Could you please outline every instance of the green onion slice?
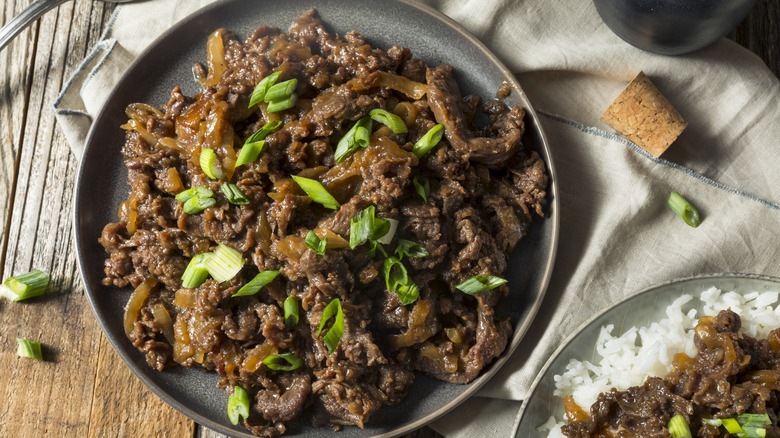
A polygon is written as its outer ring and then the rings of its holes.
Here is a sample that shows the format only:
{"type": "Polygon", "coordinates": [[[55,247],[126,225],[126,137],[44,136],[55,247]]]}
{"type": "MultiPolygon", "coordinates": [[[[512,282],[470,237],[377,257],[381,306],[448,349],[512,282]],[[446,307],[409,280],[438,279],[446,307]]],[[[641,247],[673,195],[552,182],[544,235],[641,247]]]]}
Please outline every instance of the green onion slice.
{"type": "Polygon", "coordinates": [[[423,258],[429,256],[427,249],[423,246],[415,242],[404,239],[399,239],[395,252],[399,259],[403,259],[404,256],[407,256],[411,258],[423,258]]]}
{"type": "Polygon", "coordinates": [[[249,204],[249,201],[239,187],[236,185],[226,182],[221,185],[220,188],[223,193],[231,204],[238,205],[245,205],[249,204]]]}
{"type": "Polygon", "coordinates": [[[399,222],[400,221],[393,219],[389,218],[385,220],[387,220],[389,224],[389,228],[387,232],[376,240],[378,243],[388,245],[390,244],[396,232],[399,222]]]}
{"type": "Polygon", "coordinates": [[[268,113],[274,113],[283,111],[294,107],[297,102],[298,98],[297,94],[293,94],[284,98],[272,101],[268,103],[267,110],[268,113]]]}
{"type": "Polygon", "coordinates": [[[719,419],[708,419],[702,418],[702,422],[712,426],[718,427],[722,425],[722,421],[719,419]]]}
{"type": "Polygon", "coordinates": [[[273,269],[268,271],[263,271],[259,273],[249,282],[240,288],[232,297],[253,295],[259,291],[263,287],[272,282],[281,272],[273,269]]]}
{"type": "Polygon", "coordinates": [[[415,175],[413,179],[413,183],[416,191],[419,196],[426,202],[430,193],[430,184],[429,180],[426,176],[422,175],[415,175]]]}
{"type": "Polygon", "coordinates": [[[316,253],[320,255],[324,255],[326,251],[328,239],[320,239],[314,232],[310,230],[305,238],[305,242],[306,246],[316,253]]]}
{"type": "Polygon", "coordinates": [[[236,386],[232,395],[229,396],[227,410],[229,419],[233,425],[238,425],[239,420],[239,416],[246,418],[248,418],[249,414],[250,401],[248,395],[244,389],[238,386],[236,386]]]}
{"type": "Polygon", "coordinates": [[[0,287],[0,295],[4,296],[9,299],[16,302],[42,295],[45,291],[49,283],[50,279],[43,271],[35,270],[28,273],[18,275],[7,278],[0,287]]]}
{"type": "Polygon", "coordinates": [[[325,188],[319,181],[303,177],[293,175],[292,177],[295,181],[308,196],[310,196],[313,201],[320,204],[329,209],[337,210],[340,205],[337,201],[325,188]]]}
{"type": "Polygon", "coordinates": [[[509,281],[499,277],[490,275],[479,275],[470,278],[454,287],[470,295],[481,294],[495,288],[508,282],[509,281]]]}
{"type": "Polygon", "coordinates": [[[767,414],[751,414],[747,413],[745,414],[741,414],[736,417],[737,422],[744,427],[756,427],[771,424],[771,420],[767,414]]]}
{"type": "Polygon", "coordinates": [[[444,132],[444,128],[442,124],[437,124],[422,136],[415,144],[413,148],[413,153],[420,157],[424,156],[440,142],[444,132]]]}
{"type": "Polygon", "coordinates": [[[182,277],[182,286],[186,288],[195,288],[204,283],[208,275],[208,271],[206,267],[205,262],[215,254],[211,252],[205,252],[197,255],[191,259],[182,277]]]}
{"type": "Polygon", "coordinates": [[[245,145],[258,142],[265,139],[268,135],[274,132],[278,129],[283,125],[283,121],[269,121],[262,126],[259,130],[254,133],[245,141],[245,145]]]}
{"type": "Polygon", "coordinates": [[[344,316],[340,301],[337,297],[327,305],[323,312],[317,335],[319,337],[327,322],[335,317],[333,324],[323,337],[323,341],[328,349],[329,353],[333,353],[338,345],[343,335],[344,329],[344,316]]]}
{"type": "Polygon", "coordinates": [[[338,141],[334,156],[338,164],[345,158],[359,147],[365,148],[369,146],[371,133],[373,126],[372,117],[366,116],[357,121],[353,127],[338,141]]]}
{"type": "Polygon", "coordinates": [[[209,189],[205,187],[196,186],[181,192],[176,195],[176,199],[181,202],[185,203],[189,200],[195,197],[208,198],[213,196],[213,192],[209,189]]]}
{"type": "Polygon", "coordinates": [[[211,179],[220,179],[225,177],[225,175],[217,161],[216,153],[213,149],[207,148],[201,148],[199,160],[200,166],[203,172],[211,179]]]}
{"type": "Polygon", "coordinates": [[[274,85],[269,88],[268,89],[263,99],[267,103],[284,99],[290,96],[294,93],[298,83],[297,79],[294,78],[274,85]]]}
{"type": "Polygon", "coordinates": [[[402,304],[407,305],[416,301],[419,296],[419,289],[408,274],[408,271],[398,257],[387,257],[383,264],[383,271],[388,291],[395,292],[402,304]]]}
{"type": "Polygon", "coordinates": [[[407,127],[401,118],[397,115],[391,112],[381,109],[374,109],[369,112],[369,116],[374,120],[387,126],[396,134],[407,133],[408,131],[407,127]]]}
{"type": "Polygon", "coordinates": [[[297,299],[292,296],[288,296],[284,302],[284,321],[285,325],[288,329],[292,329],[298,325],[299,319],[299,304],[297,299]]]}
{"type": "Polygon", "coordinates": [[[270,87],[274,85],[283,72],[278,71],[271,74],[259,82],[254,89],[249,102],[248,107],[250,108],[258,103],[263,101],[267,92],[270,87]]]}
{"type": "Polygon", "coordinates": [[[673,438],[692,438],[691,432],[688,424],[683,416],[678,414],[671,419],[668,424],[668,430],[673,438]]]}
{"type": "Polygon", "coordinates": [[[303,364],[303,360],[294,354],[292,353],[284,353],[280,354],[276,354],[268,356],[261,361],[270,369],[280,371],[291,371],[300,368],[303,364]]]}
{"type": "Polygon", "coordinates": [[[744,432],[739,424],[736,419],[732,418],[725,418],[721,420],[724,428],[731,434],[736,434],[744,432]]]}
{"type": "Polygon", "coordinates": [[[216,200],[210,197],[202,198],[198,196],[189,199],[183,204],[183,208],[184,212],[190,215],[198,214],[202,212],[203,210],[216,204],[216,200]]]}
{"type": "Polygon", "coordinates": [[[669,196],[667,201],[670,208],[690,226],[695,228],[700,225],[700,217],[697,209],[686,200],[678,193],[673,191],[669,196]]]}
{"type": "Polygon", "coordinates": [[[265,140],[261,140],[257,142],[245,143],[241,149],[237,158],[234,168],[249,163],[256,161],[263,151],[265,144],[265,140]]]}
{"type": "Polygon", "coordinates": [[[39,360],[43,360],[41,348],[41,344],[38,342],[20,338],[16,338],[18,345],[17,352],[17,356],[31,358],[39,360]]]}
{"type": "Polygon", "coordinates": [[[368,240],[376,240],[384,236],[389,232],[391,225],[388,219],[379,218],[375,216],[375,206],[369,206],[358,213],[351,219],[350,228],[350,247],[354,249],[356,247],[368,240]]]}
{"type": "Polygon", "coordinates": [[[241,270],[245,262],[242,253],[230,247],[220,243],[214,253],[214,255],[205,261],[205,265],[210,275],[219,282],[222,283],[231,279],[241,270]]]}

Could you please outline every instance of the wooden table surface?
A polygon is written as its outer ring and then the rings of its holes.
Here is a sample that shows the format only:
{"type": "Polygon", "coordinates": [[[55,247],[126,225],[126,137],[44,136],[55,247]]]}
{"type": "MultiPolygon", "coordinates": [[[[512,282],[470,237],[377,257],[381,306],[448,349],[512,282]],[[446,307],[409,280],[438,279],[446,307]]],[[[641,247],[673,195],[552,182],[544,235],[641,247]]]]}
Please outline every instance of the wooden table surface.
{"type": "MultiPolygon", "coordinates": [[[[102,333],[89,306],[76,264],[72,226],[73,192],[78,163],[55,121],[51,106],[65,82],[81,60],[97,42],[113,10],[113,5],[85,0],[76,0],[49,12],[0,53],[0,213],[0,278],[42,268],[52,277],[47,296],[22,303],[0,299],[0,412],[0,436],[5,437],[217,437],[221,436],[196,424],[164,403],[141,384],[120,360],[102,333]],[[37,340],[44,345],[45,362],[16,358],[16,336],[37,340]]],[[[729,37],[761,56],[775,75],[780,75],[780,4],[775,0],[760,0],[749,16],[729,37]]],[[[7,22],[32,0],[2,0],[0,4],[0,21],[7,22]]],[[[439,435],[424,427],[406,437],[434,437],[439,435]]]]}

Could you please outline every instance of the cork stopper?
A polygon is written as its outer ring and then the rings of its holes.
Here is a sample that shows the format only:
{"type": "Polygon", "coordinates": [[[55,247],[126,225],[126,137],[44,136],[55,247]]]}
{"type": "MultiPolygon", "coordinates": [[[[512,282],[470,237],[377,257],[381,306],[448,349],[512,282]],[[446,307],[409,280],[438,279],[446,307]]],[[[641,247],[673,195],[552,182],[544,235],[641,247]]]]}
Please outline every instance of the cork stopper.
{"type": "Polygon", "coordinates": [[[652,83],[641,70],[638,74],[604,112],[600,117],[601,120],[621,134],[657,158],[673,143],[686,127],[687,123],[671,104],[652,83]]]}

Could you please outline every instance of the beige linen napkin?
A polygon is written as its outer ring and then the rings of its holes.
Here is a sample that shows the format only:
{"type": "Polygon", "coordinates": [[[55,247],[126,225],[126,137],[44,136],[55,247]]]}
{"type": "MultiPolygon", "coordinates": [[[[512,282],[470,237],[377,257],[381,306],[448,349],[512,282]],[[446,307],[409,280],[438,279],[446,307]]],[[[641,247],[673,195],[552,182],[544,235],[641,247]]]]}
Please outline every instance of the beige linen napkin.
{"type": "MultiPolygon", "coordinates": [[[[666,57],[643,52],[624,43],[604,26],[590,1],[566,2],[551,0],[427,0],[429,4],[453,18],[482,40],[516,75],[539,114],[550,143],[559,186],[561,236],[552,282],[534,324],[520,348],[481,392],[432,426],[449,437],[509,437],[517,411],[536,373],[561,341],[590,315],[637,290],[670,279],[697,274],[725,272],[744,272],[780,275],[778,235],[780,228],[780,106],[780,83],[756,56],[726,40],[693,54],[680,57],[666,57]],[[656,159],[613,133],[597,118],[639,69],[644,71],[690,123],[687,129],[662,159],[656,159]],[[666,207],[666,197],[674,189],[698,207],[703,219],[700,228],[690,228],[666,207]]],[[[79,154],[92,118],[126,65],[161,31],[210,0],[152,0],[118,7],[108,32],[64,90],[54,109],[75,154],[79,154]],[[133,30],[142,24],[146,31],[140,36],[133,30]]]]}

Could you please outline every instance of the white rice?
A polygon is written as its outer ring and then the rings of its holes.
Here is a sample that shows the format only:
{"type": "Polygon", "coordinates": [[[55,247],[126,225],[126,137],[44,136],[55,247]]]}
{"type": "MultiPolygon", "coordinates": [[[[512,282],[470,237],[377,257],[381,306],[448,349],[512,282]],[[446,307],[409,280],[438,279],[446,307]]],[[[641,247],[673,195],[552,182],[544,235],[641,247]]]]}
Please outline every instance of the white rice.
{"type": "MultiPolygon", "coordinates": [[[[614,325],[602,327],[596,346],[598,357],[594,363],[572,359],[567,363],[564,374],[554,376],[555,386],[554,394],[561,398],[570,394],[576,403],[587,410],[596,400],[599,393],[615,388],[622,391],[632,386],[642,385],[648,375],[664,376],[672,371],[671,365],[674,354],[683,352],[692,357],[697,353],[693,341],[694,329],[698,321],[695,308],[683,314],[682,307],[692,299],[692,295],[682,295],[666,308],[666,318],[645,327],[632,327],[621,334],[613,335],[614,325]]],[[[780,325],[780,305],[773,307],[778,301],[779,292],[754,292],[743,295],[733,292],[725,292],[713,287],[701,293],[702,316],[716,315],[721,310],[730,308],[742,318],[742,333],[754,337],[763,338],[780,325]]],[[[539,431],[549,431],[548,437],[563,437],[560,428],[566,420],[551,417],[548,421],[539,427],[539,431]]]]}

